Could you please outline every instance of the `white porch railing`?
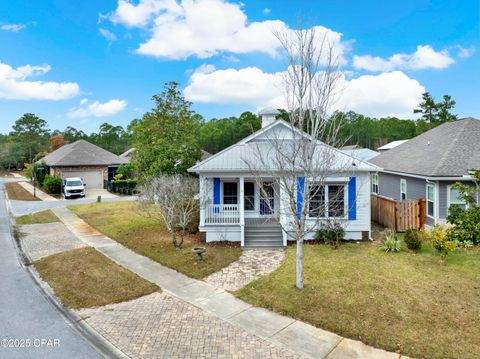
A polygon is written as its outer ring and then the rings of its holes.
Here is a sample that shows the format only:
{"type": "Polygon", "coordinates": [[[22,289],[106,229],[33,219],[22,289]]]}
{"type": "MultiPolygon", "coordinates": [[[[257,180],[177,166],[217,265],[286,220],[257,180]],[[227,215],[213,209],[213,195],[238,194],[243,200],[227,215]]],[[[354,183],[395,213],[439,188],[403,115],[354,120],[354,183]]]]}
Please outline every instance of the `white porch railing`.
{"type": "Polygon", "coordinates": [[[205,206],[205,214],[204,221],[205,225],[230,224],[240,224],[240,216],[239,205],[235,204],[209,204],[205,206]]]}

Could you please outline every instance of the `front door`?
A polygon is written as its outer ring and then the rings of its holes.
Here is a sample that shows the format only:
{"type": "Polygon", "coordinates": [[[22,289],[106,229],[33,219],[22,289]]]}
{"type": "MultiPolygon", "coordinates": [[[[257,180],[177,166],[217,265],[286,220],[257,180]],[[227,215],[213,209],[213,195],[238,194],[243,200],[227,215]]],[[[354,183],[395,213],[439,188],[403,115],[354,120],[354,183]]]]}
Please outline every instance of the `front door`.
{"type": "Polygon", "coordinates": [[[264,182],[262,183],[262,187],[260,190],[260,215],[263,215],[268,216],[274,214],[275,210],[274,206],[275,204],[274,195],[274,191],[273,182],[264,182]]]}

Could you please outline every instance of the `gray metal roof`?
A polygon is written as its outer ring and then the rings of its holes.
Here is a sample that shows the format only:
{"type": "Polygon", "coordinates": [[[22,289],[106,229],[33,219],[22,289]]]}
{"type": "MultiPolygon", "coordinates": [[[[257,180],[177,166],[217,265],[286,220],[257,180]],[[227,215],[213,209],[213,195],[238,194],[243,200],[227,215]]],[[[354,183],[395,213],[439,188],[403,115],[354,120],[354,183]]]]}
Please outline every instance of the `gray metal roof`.
{"type": "Polygon", "coordinates": [[[370,160],[374,164],[381,167],[385,170],[434,177],[454,177],[467,175],[470,168],[480,168],[480,120],[472,118],[467,118],[446,123],[428,131],[370,160]]]}
{"type": "MultiPolygon", "coordinates": [[[[271,141],[265,140],[255,141],[267,132],[265,131],[280,133],[274,127],[284,127],[289,129],[289,125],[282,121],[278,120],[265,128],[261,129],[255,133],[222,151],[202,161],[189,169],[190,172],[246,172],[250,173],[252,169],[252,165],[259,171],[261,166],[264,171],[274,171],[278,169],[278,162],[276,161],[277,151],[271,141]]],[[[318,141],[318,146],[316,150],[314,161],[319,164],[319,169],[324,167],[325,159],[328,158],[329,170],[334,171],[345,171],[349,170],[362,171],[378,171],[380,168],[343,153],[339,150],[318,141]]],[[[292,146],[292,139],[284,139],[282,146],[282,156],[288,155],[289,151],[295,156],[295,150],[298,150],[298,146],[292,146]]],[[[298,161],[296,170],[302,171],[302,164],[298,161]]],[[[300,134],[308,135],[297,130],[295,130],[300,134]]]]}
{"type": "Polygon", "coordinates": [[[73,143],[65,145],[50,153],[38,162],[44,161],[49,166],[70,166],[107,165],[115,165],[128,163],[128,158],[122,158],[110,152],[84,140],[79,140],[73,143]]]}

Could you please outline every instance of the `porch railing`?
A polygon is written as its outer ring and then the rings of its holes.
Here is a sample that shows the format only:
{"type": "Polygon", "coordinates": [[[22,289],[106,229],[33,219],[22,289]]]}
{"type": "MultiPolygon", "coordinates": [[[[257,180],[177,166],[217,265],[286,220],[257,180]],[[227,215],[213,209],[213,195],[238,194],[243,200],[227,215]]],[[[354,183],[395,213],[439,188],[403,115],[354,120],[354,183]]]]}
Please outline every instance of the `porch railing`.
{"type": "Polygon", "coordinates": [[[239,205],[233,204],[210,204],[205,206],[205,225],[220,224],[240,224],[240,216],[239,205]]]}

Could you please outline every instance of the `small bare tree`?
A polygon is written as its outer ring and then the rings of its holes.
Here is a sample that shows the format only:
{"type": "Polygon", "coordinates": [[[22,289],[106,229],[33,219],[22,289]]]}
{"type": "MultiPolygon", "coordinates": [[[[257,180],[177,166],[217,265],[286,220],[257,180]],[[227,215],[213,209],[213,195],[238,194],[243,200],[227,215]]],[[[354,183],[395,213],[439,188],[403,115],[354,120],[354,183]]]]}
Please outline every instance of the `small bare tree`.
{"type": "Polygon", "coordinates": [[[340,81],[342,74],[339,70],[339,58],[333,43],[329,43],[328,34],[318,34],[316,27],[308,29],[290,30],[274,33],[282,45],[288,60],[288,66],[283,79],[283,87],[288,116],[289,133],[286,137],[284,132],[270,131],[266,139],[258,143],[250,155],[244,159],[256,179],[264,196],[273,188],[281,204],[278,210],[280,214],[287,214],[282,218],[291,218],[287,221],[280,221],[283,231],[293,236],[296,243],[296,287],[303,289],[303,245],[306,234],[318,227],[319,220],[307,220],[307,214],[312,218],[320,218],[325,211],[338,211],[338,218],[346,215],[343,201],[336,201],[335,196],[343,197],[343,187],[338,186],[338,193],[325,194],[325,180],[330,175],[338,173],[352,166],[351,157],[343,156],[336,148],[342,145],[339,140],[340,118],[329,116],[329,111],[340,89],[340,81]],[[265,177],[274,183],[270,185],[265,189],[263,183],[265,177]],[[336,202],[342,208],[334,208],[336,202]],[[327,200],[327,195],[329,204],[327,209],[325,204],[327,200]]]}
{"type": "Polygon", "coordinates": [[[198,192],[198,180],[192,177],[178,174],[169,176],[163,175],[149,179],[141,188],[139,199],[139,209],[141,214],[158,221],[165,225],[169,233],[175,249],[179,250],[183,244],[186,230],[188,226],[194,219],[197,211],[199,210],[198,201],[195,197],[198,192]],[[177,230],[180,230],[180,240],[177,240],[177,230]]]}

